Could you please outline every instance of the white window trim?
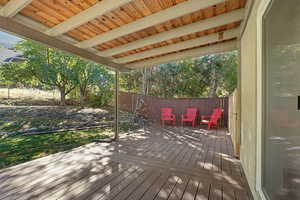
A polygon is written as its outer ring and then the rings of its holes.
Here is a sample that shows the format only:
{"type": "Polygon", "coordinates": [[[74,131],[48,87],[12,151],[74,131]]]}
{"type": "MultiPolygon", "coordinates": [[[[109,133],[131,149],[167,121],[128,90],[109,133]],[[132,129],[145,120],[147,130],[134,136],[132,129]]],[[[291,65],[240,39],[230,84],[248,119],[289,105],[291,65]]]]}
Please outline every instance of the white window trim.
{"type": "Polygon", "coordinates": [[[264,77],[263,76],[263,57],[262,59],[263,53],[263,40],[263,15],[264,15],[272,0],[262,0],[262,1],[259,6],[257,12],[257,153],[256,180],[256,189],[259,195],[262,200],[267,200],[267,199],[262,189],[262,144],[263,138],[262,131],[262,124],[263,124],[262,120],[263,116],[262,117],[263,101],[263,83],[262,81],[264,77]]]}

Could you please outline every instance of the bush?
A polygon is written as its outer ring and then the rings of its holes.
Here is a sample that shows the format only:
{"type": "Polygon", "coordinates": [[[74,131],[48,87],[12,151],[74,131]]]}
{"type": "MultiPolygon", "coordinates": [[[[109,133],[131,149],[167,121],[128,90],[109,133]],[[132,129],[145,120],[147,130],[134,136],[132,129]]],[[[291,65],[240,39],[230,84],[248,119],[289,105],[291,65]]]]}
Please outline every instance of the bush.
{"type": "Polygon", "coordinates": [[[107,105],[111,102],[112,102],[113,95],[113,91],[100,91],[98,92],[94,92],[89,94],[88,97],[88,101],[90,106],[95,107],[101,107],[107,105]]]}

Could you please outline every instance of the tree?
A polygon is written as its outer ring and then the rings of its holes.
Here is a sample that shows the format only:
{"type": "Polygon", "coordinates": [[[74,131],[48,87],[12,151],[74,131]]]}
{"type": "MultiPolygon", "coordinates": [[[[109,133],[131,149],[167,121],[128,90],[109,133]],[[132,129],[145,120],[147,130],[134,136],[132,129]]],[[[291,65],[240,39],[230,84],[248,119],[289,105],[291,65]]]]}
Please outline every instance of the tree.
{"type": "Polygon", "coordinates": [[[75,69],[78,75],[78,85],[80,93],[80,103],[83,108],[87,95],[87,92],[89,88],[97,87],[101,91],[107,91],[113,81],[113,76],[104,67],[92,62],[87,61],[80,59],[78,59],[78,63],[75,67],[75,69]]]}
{"type": "Polygon", "coordinates": [[[121,77],[122,82],[121,87],[126,90],[132,92],[140,92],[152,95],[166,98],[173,97],[216,97],[229,95],[236,88],[237,82],[237,51],[224,53],[209,55],[193,59],[188,59],[181,61],[164,64],[155,67],[151,70],[146,71],[136,70],[121,77]],[[142,91],[141,85],[144,88],[142,91]],[[145,88],[147,89],[145,93],[145,88]]]}
{"type": "Polygon", "coordinates": [[[221,58],[222,54],[218,54],[214,55],[210,55],[204,56],[195,60],[195,64],[197,69],[197,72],[202,74],[205,76],[202,76],[201,84],[206,85],[208,90],[208,97],[217,97],[217,91],[219,83],[220,77],[220,73],[222,69],[222,64],[223,60],[221,58]]]}
{"type": "Polygon", "coordinates": [[[53,87],[57,88],[60,92],[60,101],[61,105],[65,105],[66,97],[77,85],[79,81],[75,68],[78,63],[78,58],[60,51],[59,51],[45,47],[37,43],[30,41],[25,40],[17,44],[17,48],[23,52],[26,59],[27,68],[36,79],[41,83],[47,86],[53,87]]]}
{"type": "Polygon", "coordinates": [[[5,63],[0,66],[0,79],[1,83],[7,85],[8,91],[8,98],[10,98],[10,94],[9,93],[11,85],[17,84],[18,83],[22,83],[24,84],[30,81],[31,79],[31,77],[26,68],[25,64],[23,63],[15,63],[11,62],[9,63],[5,63]]]}
{"type": "Polygon", "coordinates": [[[120,74],[120,85],[121,89],[122,89],[129,92],[138,93],[142,91],[142,81],[143,75],[142,70],[132,70],[132,71],[120,74]]]}

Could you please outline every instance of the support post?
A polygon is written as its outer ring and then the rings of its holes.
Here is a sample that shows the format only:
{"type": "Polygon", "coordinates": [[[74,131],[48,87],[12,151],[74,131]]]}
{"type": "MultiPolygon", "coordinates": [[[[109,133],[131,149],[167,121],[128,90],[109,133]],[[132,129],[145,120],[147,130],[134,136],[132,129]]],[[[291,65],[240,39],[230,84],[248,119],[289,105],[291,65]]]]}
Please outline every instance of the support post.
{"type": "Polygon", "coordinates": [[[237,68],[238,74],[237,90],[236,105],[236,114],[236,136],[237,134],[236,143],[236,157],[240,157],[241,139],[242,136],[240,135],[242,134],[241,129],[241,119],[242,111],[241,102],[242,92],[241,83],[242,69],[242,65],[241,44],[241,40],[239,40],[238,43],[238,70],[237,68]]]}
{"type": "Polygon", "coordinates": [[[115,125],[114,130],[115,134],[114,139],[116,142],[119,138],[119,115],[118,110],[119,98],[118,100],[119,96],[119,71],[117,70],[115,70],[115,96],[114,94],[115,100],[115,125]]]}

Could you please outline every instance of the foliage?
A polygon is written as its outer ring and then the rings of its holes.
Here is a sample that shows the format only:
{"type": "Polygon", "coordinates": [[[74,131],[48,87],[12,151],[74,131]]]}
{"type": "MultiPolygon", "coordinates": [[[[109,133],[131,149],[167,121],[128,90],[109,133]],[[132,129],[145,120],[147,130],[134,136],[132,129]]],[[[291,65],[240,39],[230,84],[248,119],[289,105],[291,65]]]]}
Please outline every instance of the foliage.
{"type": "MultiPolygon", "coordinates": [[[[34,42],[24,40],[19,43],[16,48],[24,53],[27,61],[21,64],[11,63],[3,65],[0,69],[0,78],[3,84],[13,84],[19,82],[25,82],[35,84],[38,82],[45,88],[56,88],[60,91],[61,97],[61,104],[65,104],[65,97],[73,91],[73,96],[80,99],[81,106],[83,106],[87,99],[94,106],[101,106],[110,102],[113,94],[113,74],[102,66],[95,63],[84,60],[72,55],[67,54],[63,52],[48,48],[34,42]]],[[[121,73],[120,80],[121,89],[131,92],[141,93],[168,98],[171,97],[206,97],[225,96],[231,94],[236,87],[237,81],[237,52],[234,51],[226,53],[209,55],[194,59],[189,59],[181,61],[165,64],[155,67],[151,70],[135,70],[129,73],[121,73]]]]}
{"type": "Polygon", "coordinates": [[[142,87],[142,71],[140,70],[134,70],[128,73],[121,73],[120,76],[120,87],[129,92],[138,93],[141,91],[142,87]]]}
{"type": "Polygon", "coordinates": [[[100,107],[106,105],[108,105],[111,101],[114,93],[111,89],[107,87],[108,88],[102,87],[103,88],[97,87],[95,87],[92,91],[92,92],[89,96],[89,104],[93,107],[100,107]]]}
{"type": "Polygon", "coordinates": [[[92,62],[89,62],[84,60],[80,60],[78,64],[78,65],[75,66],[78,76],[78,85],[80,93],[80,102],[82,107],[86,98],[88,90],[92,91],[94,95],[91,95],[91,99],[90,99],[94,107],[95,106],[100,106],[108,104],[108,103],[112,96],[110,90],[112,89],[113,85],[113,74],[111,73],[106,69],[104,67],[92,62]],[[94,103],[97,102],[96,104],[94,103]]]}
{"type": "Polygon", "coordinates": [[[108,103],[111,97],[111,90],[113,83],[113,74],[102,66],[95,63],[84,60],[78,57],[54,49],[48,48],[32,41],[23,40],[16,45],[16,49],[24,53],[24,57],[26,58],[26,62],[22,63],[9,63],[5,64],[0,67],[0,79],[3,84],[13,84],[26,82],[31,84],[32,86],[38,84],[45,88],[57,88],[60,92],[61,104],[65,105],[66,96],[76,89],[79,91],[80,103],[83,106],[89,91],[96,92],[97,100],[102,105],[108,103]]]}
{"type": "Polygon", "coordinates": [[[5,63],[1,66],[0,67],[0,80],[2,84],[8,85],[15,84],[18,82],[24,83],[30,80],[31,78],[28,74],[26,67],[23,63],[16,63],[10,62],[12,63],[5,63]]]}
{"type": "Polygon", "coordinates": [[[228,95],[232,93],[236,87],[237,81],[237,52],[228,52],[230,53],[218,54],[204,56],[195,60],[196,73],[203,75],[200,80],[202,85],[206,85],[207,89],[206,93],[211,97],[228,95]]]}
{"type": "Polygon", "coordinates": [[[78,83],[78,78],[77,74],[75,70],[75,66],[79,63],[79,58],[65,53],[63,52],[48,48],[37,43],[31,41],[23,40],[17,46],[18,49],[22,51],[27,59],[26,64],[28,69],[33,77],[34,77],[41,83],[49,87],[58,88],[60,92],[61,96],[61,104],[64,105],[65,103],[65,96],[71,92],[75,88],[78,83]]]}
{"type": "MultiPolygon", "coordinates": [[[[151,77],[149,79],[151,85],[149,94],[152,95],[166,98],[173,97],[206,97],[225,96],[231,94],[236,87],[237,81],[237,52],[234,51],[226,53],[209,55],[194,59],[190,59],[161,65],[154,68],[151,73],[151,77]]],[[[139,70],[138,70],[124,74],[121,78],[121,88],[127,91],[141,93],[143,82],[143,73],[139,70]]]]}

